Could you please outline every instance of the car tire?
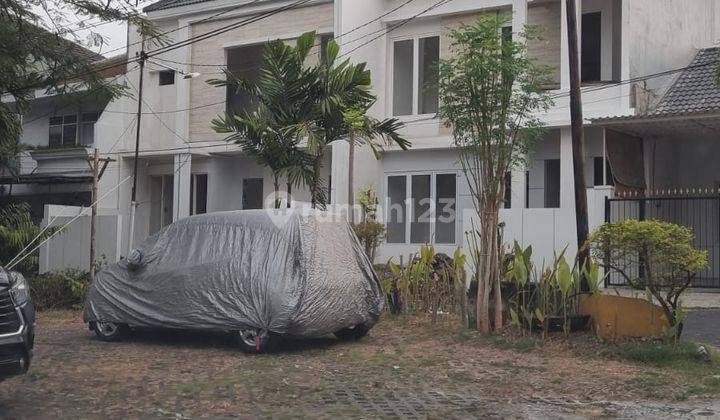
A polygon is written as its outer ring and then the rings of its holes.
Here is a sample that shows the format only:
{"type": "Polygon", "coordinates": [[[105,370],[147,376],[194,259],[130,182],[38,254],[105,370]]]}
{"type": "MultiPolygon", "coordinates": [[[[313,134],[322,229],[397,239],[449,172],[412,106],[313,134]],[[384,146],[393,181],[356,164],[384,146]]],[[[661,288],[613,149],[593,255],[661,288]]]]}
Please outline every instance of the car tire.
{"type": "Polygon", "coordinates": [[[90,326],[93,331],[100,340],[108,342],[115,342],[123,340],[127,335],[129,328],[126,324],[122,324],[110,322],[92,322],[90,326]]]}
{"type": "Polygon", "coordinates": [[[255,329],[247,329],[233,332],[237,344],[245,353],[252,354],[258,354],[271,352],[277,347],[280,337],[267,331],[255,329]]]}
{"type": "Polygon", "coordinates": [[[369,328],[363,324],[359,324],[353,327],[343,329],[335,332],[334,334],[338,339],[346,341],[355,341],[360,339],[367,335],[369,328]]]}

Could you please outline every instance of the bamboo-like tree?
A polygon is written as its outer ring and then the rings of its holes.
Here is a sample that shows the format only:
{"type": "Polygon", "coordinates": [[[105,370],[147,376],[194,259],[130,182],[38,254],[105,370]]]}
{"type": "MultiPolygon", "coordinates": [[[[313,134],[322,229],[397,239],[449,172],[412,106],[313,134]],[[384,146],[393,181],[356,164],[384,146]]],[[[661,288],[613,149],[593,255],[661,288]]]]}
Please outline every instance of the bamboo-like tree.
{"type": "MultiPolygon", "coordinates": [[[[476,263],[474,278],[477,283],[477,329],[486,332],[502,327],[502,302],[500,288],[500,264],[499,211],[504,198],[507,173],[515,166],[525,164],[532,142],[544,133],[537,113],[548,109],[552,100],[541,88],[549,71],[528,58],[525,42],[508,39],[502,35],[502,27],[508,20],[508,15],[481,15],[473,25],[464,25],[450,33],[452,58],[440,62],[439,92],[440,96],[440,115],[452,131],[463,174],[467,180],[475,211],[479,219],[479,231],[471,233],[476,236],[473,259],[476,263]],[[494,323],[490,321],[490,297],[492,291],[494,298],[494,323]]],[[[531,35],[526,28],[519,39],[526,39],[531,35]]]]}
{"type": "Polygon", "coordinates": [[[287,191],[289,196],[293,185],[310,183],[312,173],[308,169],[314,160],[312,156],[305,152],[300,146],[301,139],[298,135],[296,127],[304,122],[313,111],[314,103],[308,91],[316,85],[317,79],[316,69],[309,68],[304,65],[316,37],[314,33],[308,33],[299,37],[295,46],[290,46],[279,40],[270,42],[265,47],[262,65],[256,80],[251,80],[242,76],[226,71],[226,79],[215,79],[208,81],[211,85],[231,88],[250,96],[253,108],[214,119],[211,125],[216,132],[229,134],[226,140],[238,144],[245,153],[260,165],[269,168],[273,175],[275,209],[280,207],[280,178],[284,175],[287,179],[287,191]]]}

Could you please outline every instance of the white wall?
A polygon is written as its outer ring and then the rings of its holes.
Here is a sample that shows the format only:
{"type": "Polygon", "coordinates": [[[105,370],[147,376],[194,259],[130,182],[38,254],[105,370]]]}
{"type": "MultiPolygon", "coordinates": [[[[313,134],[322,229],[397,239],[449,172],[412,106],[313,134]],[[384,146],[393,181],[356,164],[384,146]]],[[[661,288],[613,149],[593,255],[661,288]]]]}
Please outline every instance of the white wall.
{"type": "MultiPolygon", "coordinates": [[[[698,49],[714,46],[717,40],[717,22],[720,10],[716,0],[623,0],[623,44],[626,48],[629,67],[623,78],[640,76],[683,67],[689,64],[698,49]]],[[[647,81],[648,88],[657,90],[659,94],[663,93],[674,79],[675,75],[665,77],[655,78],[647,81]]]]}
{"type": "MultiPolygon", "coordinates": [[[[58,227],[63,226],[82,213],[80,217],[40,248],[39,269],[40,273],[71,268],[89,270],[90,254],[90,229],[91,213],[89,209],[84,210],[79,207],[46,205],[43,226],[49,225],[58,227]]],[[[103,255],[109,263],[117,261],[120,255],[118,236],[121,220],[118,215],[106,212],[100,212],[98,219],[96,241],[96,254],[98,261],[103,261],[103,255]]]]}

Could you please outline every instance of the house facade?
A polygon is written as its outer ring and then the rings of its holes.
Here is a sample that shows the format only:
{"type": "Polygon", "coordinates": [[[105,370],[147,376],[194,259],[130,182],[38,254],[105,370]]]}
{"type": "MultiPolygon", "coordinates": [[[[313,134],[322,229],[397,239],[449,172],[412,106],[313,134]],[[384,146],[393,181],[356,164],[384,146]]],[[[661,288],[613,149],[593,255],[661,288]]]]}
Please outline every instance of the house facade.
{"type": "MultiPolygon", "coordinates": [[[[19,157],[19,166],[17,172],[0,167],[0,206],[12,203],[28,203],[32,217],[38,221],[42,219],[45,205],[89,206],[91,202],[91,191],[92,175],[87,159],[100,138],[105,137],[114,132],[117,124],[122,124],[123,117],[105,112],[110,100],[80,87],[74,93],[61,95],[45,88],[36,88],[28,105],[28,111],[21,117],[23,128],[19,141],[25,148],[19,157]]],[[[125,55],[110,58],[106,58],[69,41],[61,41],[81,59],[85,59],[102,69],[108,80],[123,77],[125,55]]],[[[15,98],[8,95],[1,99],[12,107],[15,98]]]]}
{"type": "MultiPolygon", "coordinates": [[[[388,229],[386,238],[378,253],[377,262],[414,253],[426,242],[449,254],[465,243],[465,232],[473,228],[474,211],[450,132],[437,117],[438,93],[422,87],[433,79],[434,63],[449,56],[449,31],[464,23],[471,23],[479,13],[508,13],[507,30],[517,37],[526,24],[540,28],[542,39],[529,42],[529,55],[553,69],[548,87],[556,105],[541,116],[549,130],[536,146],[526,167],[514,169],[502,217],[504,241],[534,246],[536,263],[541,264],[562,248],[575,252],[575,217],[569,107],[568,49],[564,0],[312,0],[296,2],[275,0],[162,0],[144,9],[176,48],[150,57],[145,64],[139,148],[136,220],[130,244],[130,201],[134,160],[137,95],[111,105],[126,116],[116,138],[95,139],[101,150],[117,157],[101,181],[101,193],[110,192],[100,205],[118,216],[121,255],[170,222],[197,213],[270,207],[272,186],[271,174],[210,128],[211,119],[245,103],[247,99],[206,82],[221,77],[223,68],[251,76],[259,66],[262,43],[276,39],[291,41],[303,32],[317,30],[316,53],[331,36],[339,41],[342,58],[368,63],[378,101],[370,111],[376,118],[396,117],[407,123],[403,133],[413,144],[410,151],[387,148],[380,159],[361,147],[355,154],[354,191],[372,186],[378,193],[381,217],[388,229]]],[[[720,34],[720,7],[714,0],[694,0],[691,8],[684,0],[582,0],[578,11],[585,124],[586,179],[591,228],[606,220],[607,199],[617,191],[629,194],[656,189],[660,178],[667,188],[717,187],[717,170],[700,170],[700,178],[686,178],[682,167],[671,171],[674,145],[654,158],[646,145],[621,147],[630,133],[618,126],[622,119],[642,115],[659,103],[700,49],[711,47],[720,34]],[[640,171],[626,155],[640,153],[639,163],[653,159],[653,177],[646,162],[640,171]]],[[[326,149],[322,171],[333,206],[347,204],[349,146],[339,141],[326,149]]],[[[141,41],[130,29],[128,57],[135,57],[141,52],[165,51],[161,45],[141,41]]],[[[128,65],[127,84],[137,92],[141,76],[136,62],[128,65]]],[[[294,202],[308,202],[309,193],[300,188],[291,195],[294,202]]],[[[713,142],[713,132],[695,142],[713,142]]]]}

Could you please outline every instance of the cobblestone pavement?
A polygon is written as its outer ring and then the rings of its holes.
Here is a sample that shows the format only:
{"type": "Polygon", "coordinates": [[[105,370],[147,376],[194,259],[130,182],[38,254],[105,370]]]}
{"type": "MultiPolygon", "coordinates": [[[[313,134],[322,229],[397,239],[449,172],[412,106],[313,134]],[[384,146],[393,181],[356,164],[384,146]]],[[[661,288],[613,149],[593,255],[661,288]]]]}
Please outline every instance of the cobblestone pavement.
{"type": "Polygon", "coordinates": [[[552,340],[530,351],[523,345],[510,345],[498,340],[475,335],[469,337],[442,325],[431,327],[425,319],[383,320],[363,341],[345,344],[332,338],[285,343],[275,355],[245,356],[222,334],[140,331],[122,343],[106,343],[96,340],[73,312],[40,313],[35,358],[30,374],[0,383],[0,418],[268,418],[568,418],[606,417],[625,418],[720,418],[720,406],[709,397],[688,394],[691,384],[675,375],[597,356],[590,344],[591,338],[574,341],[552,340]]]}

